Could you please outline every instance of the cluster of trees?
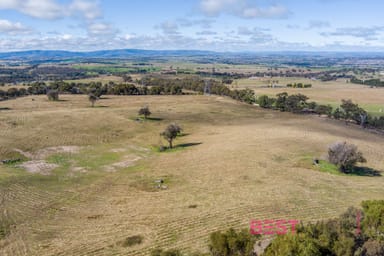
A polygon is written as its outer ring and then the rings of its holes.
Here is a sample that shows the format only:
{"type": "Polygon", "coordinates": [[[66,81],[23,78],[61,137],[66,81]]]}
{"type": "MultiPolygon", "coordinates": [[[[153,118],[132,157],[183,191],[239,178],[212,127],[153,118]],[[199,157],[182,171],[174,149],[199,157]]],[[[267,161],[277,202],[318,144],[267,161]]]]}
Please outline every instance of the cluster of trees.
{"type": "MultiPolygon", "coordinates": [[[[299,93],[299,94],[288,95],[288,93],[284,92],[276,95],[276,98],[270,97],[266,95],[259,96],[257,99],[259,106],[263,108],[267,108],[279,110],[285,112],[292,112],[297,113],[301,112],[305,109],[311,107],[309,102],[308,104],[307,100],[309,99],[308,97],[304,95],[299,93]]],[[[312,106],[316,103],[311,103],[312,106]]]]}
{"type": "MultiPolygon", "coordinates": [[[[276,236],[266,248],[264,252],[257,252],[254,250],[256,242],[260,240],[261,235],[251,235],[248,230],[242,230],[237,232],[231,228],[225,232],[215,232],[210,235],[209,244],[209,254],[195,253],[191,255],[198,256],[255,256],[262,255],[266,256],[287,255],[314,256],[321,256],[325,255],[336,256],[380,256],[384,255],[384,200],[362,201],[362,210],[357,208],[351,207],[338,218],[305,225],[301,223],[296,228],[296,232],[276,236]]],[[[186,255],[177,249],[167,250],[157,249],[152,252],[151,256],[179,256],[186,255]]]]}
{"type": "Polygon", "coordinates": [[[306,225],[299,225],[295,234],[290,234],[279,236],[272,242],[263,255],[267,256],[274,255],[303,255],[314,256],[318,255],[353,256],[377,256],[384,255],[384,200],[376,201],[364,201],[362,204],[363,211],[355,208],[350,208],[343,214],[339,218],[306,225]],[[361,226],[359,223],[361,219],[361,226]]]}
{"type": "Polygon", "coordinates": [[[380,87],[384,87],[384,81],[382,81],[379,79],[375,79],[361,80],[355,77],[352,77],[350,80],[351,83],[367,85],[371,86],[380,87]]]}
{"type": "Polygon", "coordinates": [[[10,83],[29,82],[47,80],[63,80],[82,79],[86,78],[91,77],[87,71],[83,70],[76,69],[68,67],[58,66],[43,66],[33,65],[33,66],[22,68],[0,68],[0,83],[10,83]]]}
{"type": "Polygon", "coordinates": [[[312,86],[312,84],[295,83],[292,84],[290,83],[286,85],[288,88],[311,88],[312,86]]]}
{"type": "Polygon", "coordinates": [[[342,100],[341,105],[335,109],[329,105],[318,104],[315,102],[308,102],[308,97],[302,94],[297,94],[289,95],[285,92],[276,95],[276,97],[270,97],[266,95],[262,95],[257,98],[257,102],[260,107],[295,113],[313,113],[321,115],[326,115],[332,118],[345,121],[346,123],[353,122],[363,127],[369,127],[373,128],[384,129],[384,116],[376,117],[368,114],[367,111],[357,105],[359,104],[354,103],[350,100],[342,100]]]}

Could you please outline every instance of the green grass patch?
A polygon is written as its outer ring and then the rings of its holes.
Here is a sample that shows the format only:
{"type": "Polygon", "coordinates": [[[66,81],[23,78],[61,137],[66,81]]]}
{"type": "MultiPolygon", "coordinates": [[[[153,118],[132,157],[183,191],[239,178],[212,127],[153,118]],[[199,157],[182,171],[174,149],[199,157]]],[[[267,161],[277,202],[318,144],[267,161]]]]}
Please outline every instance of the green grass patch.
{"type": "Polygon", "coordinates": [[[314,168],[322,172],[324,172],[336,175],[345,175],[341,172],[340,172],[337,166],[324,160],[319,160],[319,164],[317,165],[318,166],[314,165],[314,168]]]}

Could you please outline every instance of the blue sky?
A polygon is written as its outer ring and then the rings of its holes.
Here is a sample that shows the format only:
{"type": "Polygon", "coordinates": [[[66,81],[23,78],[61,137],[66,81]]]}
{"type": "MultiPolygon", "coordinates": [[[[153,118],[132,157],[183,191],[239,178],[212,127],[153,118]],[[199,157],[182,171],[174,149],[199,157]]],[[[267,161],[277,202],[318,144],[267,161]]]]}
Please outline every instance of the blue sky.
{"type": "Polygon", "coordinates": [[[282,50],[303,51],[384,51],[384,1],[380,0],[136,0],[0,0],[0,52],[39,49],[85,51],[108,49],[134,48],[145,49],[187,49],[225,51],[278,51],[282,50]]]}

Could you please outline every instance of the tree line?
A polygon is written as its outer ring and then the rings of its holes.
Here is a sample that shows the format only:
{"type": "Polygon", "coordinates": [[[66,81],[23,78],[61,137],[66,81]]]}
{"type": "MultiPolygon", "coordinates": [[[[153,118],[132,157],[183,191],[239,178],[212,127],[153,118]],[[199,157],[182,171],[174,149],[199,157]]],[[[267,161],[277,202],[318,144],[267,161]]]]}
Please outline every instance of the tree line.
{"type": "Polygon", "coordinates": [[[0,89],[0,100],[2,100],[29,95],[40,95],[47,94],[50,90],[55,90],[63,94],[89,94],[91,93],[99,97],[103,95],[179,95],[186,94],[183,90],[196,92],[202,94],[206,92],[205,90],[208,83],[209,93],[223,96],[227,96],[240,101],[248,103],[254,103],[256,100],[253,90],[246,89],[236,90],[231,90],[222,83],[212,79],[210,80],[205,80],[198,78],[171,79],[151,77],[145,77],[137,83],[140,85],[130,83],[117,83],[111,82],[104,84],[100,82],[80,83],[60,81],[52,82],[48,84],[44,82],[36,82],[31,84],[26,88],[11,88],[6,91],[0,89]]]}
{"type": "Polygon", "coordinates": [[[368,112],[355,103],[350,100],[342,100],[340,107],[333,109],[333,107],[329,105],[319,104],[315,102],[308,102],[309,98],[301,93],[297,94],[289,95],[285,92],[276,95],[276,97],[271,97],[266,95],[262,95],[257,98],[257,103],[263,108],[279,110],[283,112],[302,113],[309,113],[321,115],[326,115],[331,118],[342,120],[347,124],[351,122],[359,125],[363,128],[369,127],[372,128],[384,129],[384,116],[379,117],[368,114],[368,112]]]}
{"type": "Polygon", "coordinates": [[[352,77],[350,80],[351,83],[360,84],[371,86],[380,87],[384,87],[384,81],[382,81],[379,79],[374,79],[362,80],[355,77],[352,77]]]}

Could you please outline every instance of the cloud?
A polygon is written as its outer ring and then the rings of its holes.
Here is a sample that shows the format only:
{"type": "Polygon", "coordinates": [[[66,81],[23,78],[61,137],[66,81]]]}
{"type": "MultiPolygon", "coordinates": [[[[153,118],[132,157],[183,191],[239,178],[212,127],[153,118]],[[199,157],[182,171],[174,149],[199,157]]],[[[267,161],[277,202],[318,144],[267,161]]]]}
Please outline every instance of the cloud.
{"type": "Polygon", "coordinates": [[[265,7],[260,7],[253,4],[249,3],[249,0],[200,0],[200,9],[205,15],[210,16],[218,16],[224,13],[229,14],[243,18],[281,18],[286,17],[291,13],[288,9],[281,5],[277,5],[277,4],[265,7]]]}
{"type": "Polygon", "coordinates": [[[162,31],[163,33],[169,35],[174,35],[179,34],[179,30],[178,32],[179,27],[177,23],[170,21],[166,21],[157,26],[154,27],[157,29],[163,30],[162,31]]]}
{"type": "Polygon", "coordinates": [[[87,29],[89,35],[92,36],[103,36],[107,35],[112,36],[117,34],[119,32],[113,26],[107,23],[101,22],[97,22],[99,23],[92,23],[88,24],[87,29]]]}
{"type": "Polygon", "coordinates": [[[318,28],[318,29],[330,27],[330,26],[329,22],[325,21],[317,20],[312,20],[308,22],[310,23],[309,24],[308,29],[318,28]]]}
{"type": "Polygon", "coordinates": [[[35,18],[44,19],[50,20],[59,19],[70,16],[79,16],[84,17],[87,19],[94,19],[101,16],[101,12],[97,2],[93,1],[83,0],[74,0],[70,3],[66,5],[60,4],[55,0],[0,0],[0,10],[3,9],[15,10],[19,12],[30,16],[35,18]]]}
{"type": "Polygon", "coordinates": [[[384,31],[384,26],[375,26],[371,27],[351,27],[337,28],[335,31],[331,32],[324,32],[319,34],[326,37],[333,36],[347,36],[351,37],[360,38],[369,41],[377,40],[380,34],[380,33],[384,31]]]}
{"type": "Polygon", "coordinates": [[[12,35],[21,34],[23,34],[31,32],[31,29],[27,28],[20,23],[21,22],[12,23],[11,21],[7,20],[0,19],[0,33],[4,33],[12,35]]]}
{"type": "Polygon", "coordinates": [[[196,35],[217,35],[217,32],[205,30],[204,31],[196,32],[196,35]]]}
{"type": "Polygon", "coordinates": [[[83,0],[74,0],[69,6],[70,13],[74,14],[78,13],[79,15],[83,16],[87,19],[92,20],[101,17],[102,15],[101,11],[99,7],[98,2],[87,1],[83,0]]]}
{"type": "Polygon", "coordinates": [[[248,37],[251,42],[256,43],[262,43],[262,44],[275,41],[275,38],[270,34],[265,32],[269,31],[270,30],[256,27],[250,29],[246,27],[238,27],[237,35],[245,37],[244,36],[248,37]]]}
{"type": "Polygon", "coordinates": [[[177,19],[176,22],[182,27],[188,27],[199,26],[203,28],[207,29],[211,28],[212,24],[215,23],[215,20],[211,19],[194,19],[196,20],[191,19],[181,18],[182,19],[177,19]]]}

